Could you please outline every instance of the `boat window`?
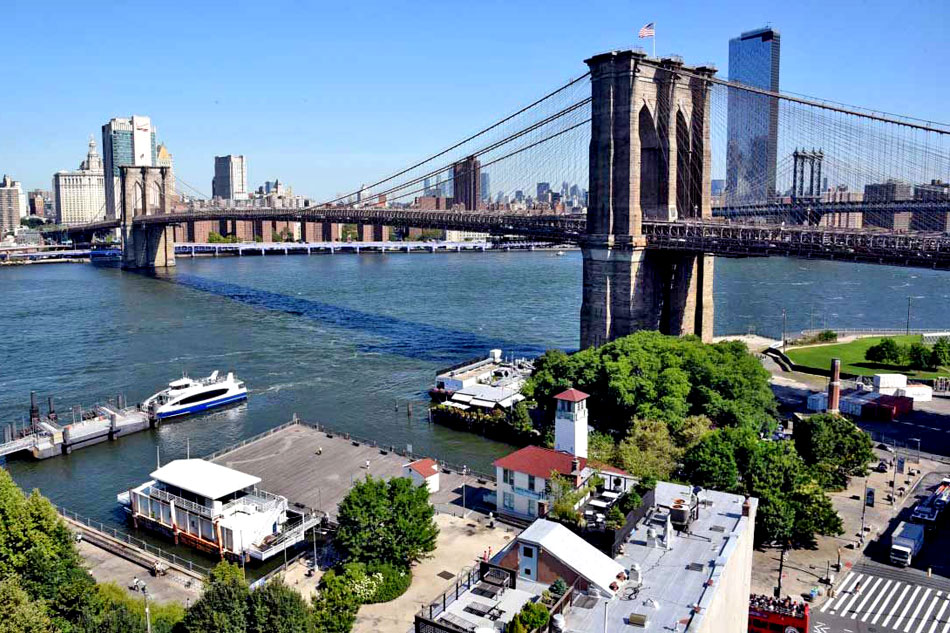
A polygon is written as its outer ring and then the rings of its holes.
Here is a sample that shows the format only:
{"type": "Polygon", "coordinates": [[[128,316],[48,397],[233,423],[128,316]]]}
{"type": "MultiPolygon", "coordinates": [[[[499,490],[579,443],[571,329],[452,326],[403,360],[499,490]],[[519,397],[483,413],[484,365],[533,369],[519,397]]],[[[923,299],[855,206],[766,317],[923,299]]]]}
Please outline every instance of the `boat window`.
{"type": "Polygon", "coordinates": [[[193,395],[182,399],[175,403],[175,405],[184,405],[191,404],[207,400],[221,396],[227,393],[229,389],[216,389],[193,395]]]}

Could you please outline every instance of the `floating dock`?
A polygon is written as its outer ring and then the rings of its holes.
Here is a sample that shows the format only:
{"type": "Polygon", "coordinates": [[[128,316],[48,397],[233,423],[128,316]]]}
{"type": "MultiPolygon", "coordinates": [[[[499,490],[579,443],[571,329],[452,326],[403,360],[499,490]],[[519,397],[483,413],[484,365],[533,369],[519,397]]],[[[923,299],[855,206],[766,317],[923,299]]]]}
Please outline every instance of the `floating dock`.
{"type": "Polygon", "coordinates": [[[124,406],[120,397],[116,404],[99,405],[84,411],[78,408],[72,411],[73,421],[67,424],[54,413],[51,401],[49,414],[41,417],[36,403],[35,394],[31,394],[30,428],[18,430],[11,425],[5,432],[5,441],[0,446],[0,458],[16,453],[27,452],[37,460],[70,453],[74,450],[111,440],[155,426],[159,421],[151,419],[147,413],[134,406],[124,406]]]}

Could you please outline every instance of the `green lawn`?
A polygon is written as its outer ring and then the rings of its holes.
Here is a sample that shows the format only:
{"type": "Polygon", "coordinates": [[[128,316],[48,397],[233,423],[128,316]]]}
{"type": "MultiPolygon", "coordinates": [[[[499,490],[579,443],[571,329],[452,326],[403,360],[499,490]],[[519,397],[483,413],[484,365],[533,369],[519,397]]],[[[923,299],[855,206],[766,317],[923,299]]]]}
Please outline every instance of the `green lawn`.
{"type": "MultiPolygon", "coordinates": [[[[799,348],[789,347],[787,355],[795,364],[818,369],[829,370],[832,358],[840,358],[842,363],[842,372],[860,375],[872,375],[878,373],[902,373],[912,378],[927,379],[950,374],[945,367],[938,372],[913,370],[909,368],[875,363],[864,360],[867,349],[881,341],[883,337],[868,337],[857,339],[849,343],[822,345],[799,348]]],[[[921,335],[903,335],[890,337],[905,346],[922,340],[921,335]]]]}

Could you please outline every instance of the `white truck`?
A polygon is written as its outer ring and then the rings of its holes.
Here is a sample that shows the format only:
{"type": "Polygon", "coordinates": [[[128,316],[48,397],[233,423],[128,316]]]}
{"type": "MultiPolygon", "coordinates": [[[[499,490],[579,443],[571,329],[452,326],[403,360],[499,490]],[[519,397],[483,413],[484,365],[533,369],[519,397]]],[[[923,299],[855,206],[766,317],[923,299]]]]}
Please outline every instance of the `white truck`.
{"type": "Polygon", "coordinates": [[[911,565],[913,557],[917,555],[924,545],[925,530],[923,525],[901,521],[893,532],[891,538],[890,561],[894,564],[903,567],[911,565]]]}

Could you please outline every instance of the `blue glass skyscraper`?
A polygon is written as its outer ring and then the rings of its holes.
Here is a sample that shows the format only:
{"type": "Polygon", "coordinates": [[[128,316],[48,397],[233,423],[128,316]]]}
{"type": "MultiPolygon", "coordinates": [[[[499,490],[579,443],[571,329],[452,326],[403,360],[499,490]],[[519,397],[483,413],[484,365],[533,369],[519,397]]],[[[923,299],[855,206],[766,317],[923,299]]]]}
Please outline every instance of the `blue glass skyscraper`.
{"type": "MultiPolygon", "coordinates": [[[[776,196],[776,169],[778,142],[778,99],[737,89],[728,89],[728,131],[726,189],[727,201],[731,203],[759,203],[771,200],[776,196]]],[[[780,34],[771,27],[743,33],[729,42],[729,80],[775,92],[779,91],[780,34]]]]}

